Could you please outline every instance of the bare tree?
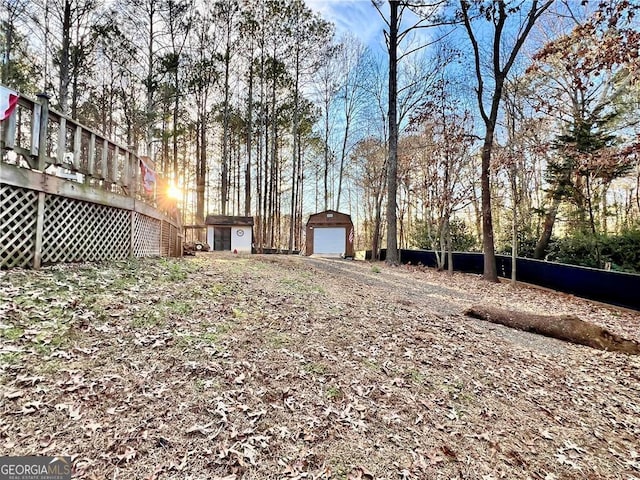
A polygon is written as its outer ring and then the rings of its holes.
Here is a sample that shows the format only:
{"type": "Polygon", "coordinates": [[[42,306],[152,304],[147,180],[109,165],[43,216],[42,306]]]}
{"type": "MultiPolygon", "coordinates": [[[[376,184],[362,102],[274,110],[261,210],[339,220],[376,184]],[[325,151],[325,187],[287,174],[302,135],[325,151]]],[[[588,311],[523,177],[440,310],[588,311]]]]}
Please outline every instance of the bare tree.
{"type": "Polygon", "coordinates": [[[431,27],[444,23],[438,19],[440,7],[446,2],[443,1],[425,2],[421,1],[413,2],[394,0],[388,0],[389,8],[389,15],[388,20],[381,10],[382,0],[372,0],[373,5],[378,11],[386,24],[385,37],[389,58],[388,101],[388,119],[389,129],[387,173],[387,250],[386,263],[397,265],[400,261],[398,248],[397,209],[398,140],[399,136],[398,99],[398,62],[412,53],[426,47],[430,42],[418,46],[398,55],[398,46],[411,32],[417,29],[431,27]],[[413,23],[410,27],[403,27],[403,17],[407,10],[411,10],[418,14],[418,21],[413,23]]]}
{"type": "Polygon", "coordinates": [[[352,154],[352,158],[363,193],[365,207],[365,226],[371,238],[372,254],[372,259],[379,259],[380,247],[382,238],[383,204],[385,193],[385,187],[387,167],[386,163],[388,158],[384,142],[374,137],[370,137],[358,142],[352,154]]]}
{"type": "Polygon", "coordinates": [[[323,207],[325,211],[329,208],[330,188],[329,176],[334,159],[334,153],[332,149],[330,140],[334,127],[334,118],[331,114],[336,95],[340,87],[337,80],[339,69],[337,50],[337,46],[325,52],[325,57],[321,64],[316,76],[315,89],[315,94],[318,103],[320,103],[322,128],[323,148],[322,181],[323,179],[323,207]]]}
{"type": "Polygon", "coordinates": [[[172,173],[174,181],[177,181],[179,169],[178,162],[178,148],[180,103],[183,96],[181,92],[181,74],[184,61],[183,54],[191,26],[192,16],[193,0],[166,0],[166,9],[161,12],[163,20],[167,28],[169,36],[170,50],[164,57],[164,69],[171,77],[172,97],[172,130],[171,134],[172,140],[172,173]]]}
{"type": "Polygon", "coordinates": [[[340,211],[343,183],[345,175],[345,163],[351,147],[355,119],[365,99],[365,93],[362,76],[366,73],[366,69],[362,67],[361,63],[365,53],[365,46],[354,37],[348,36],[341,40],[341,47],[337,55],[339,62],[341,78],[340,85],[337,95],[343,122],[341,132],[342,138],[338,161],[339,161],[338,182],[335,210],[340,211]]]}
{"type": "Polygon", "coordinates": [[[528,9],[524,13],[525,4],[520,3],[511,5],[504,1],[460,0],[460,15],[472,46],[477,84],[476,92],[478,105],[482,119],[485,125],[485,131],[481,155],[482,161],[481,178],[484,263],[484,279],[491,281],[498,282],[496,263],[493,224],[491,206],[490,167],[496,127],[505,81],[520,51],[533,27],[540,17],[552,4],[552,0],[539,1],[534,0],[526,4],[528,9]],[[481,21],[492,29],[493,35],[483,35],[490,40],[487,48],[481,48],[478,35],[473,24],[477,21],[481,21]],[[491,65],[490,72],[484,71],[482,67],[486,62],[491,65]],[[506,48],[506,38],[513,38],[512,44],[506,48]],[[494,85],[487,85],[491,77],[494,85]],[[488,100],[489,108],[484,105],[488,100]]]}

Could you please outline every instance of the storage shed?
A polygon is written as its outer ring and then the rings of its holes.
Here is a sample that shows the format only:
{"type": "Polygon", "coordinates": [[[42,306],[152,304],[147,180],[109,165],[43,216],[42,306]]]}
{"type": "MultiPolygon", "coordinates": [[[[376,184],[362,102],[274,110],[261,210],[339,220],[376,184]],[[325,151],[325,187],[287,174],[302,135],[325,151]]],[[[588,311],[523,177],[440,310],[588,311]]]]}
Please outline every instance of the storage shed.
{"type": "Polygon", "coordinates": [[[213,215],[207,215],[205,222],[207,229],[207,242],[213,251],[232,251],[248,253],[252,252],[254,217],[213,215]]]}
{"type": "Polygon", "coordinates": [[[306,255],[324,255],[354,257],[354,228],[350,215],[331,210],[326,211],[313,214],[309,217],[306,228],[306,255]]]}

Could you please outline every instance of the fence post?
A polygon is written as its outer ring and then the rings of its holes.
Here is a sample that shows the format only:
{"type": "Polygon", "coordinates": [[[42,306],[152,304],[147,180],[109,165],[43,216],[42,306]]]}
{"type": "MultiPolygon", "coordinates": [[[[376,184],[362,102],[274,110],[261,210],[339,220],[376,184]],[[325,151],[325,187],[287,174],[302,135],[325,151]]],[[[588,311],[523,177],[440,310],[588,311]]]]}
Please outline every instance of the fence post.
{"type": "Polygon", "coordinates": [[[38,194],[36,223],[35,246],[34,258],[33,263],[33,268],[37,270],[41,268],[42,260],[43,232],[44,222],[45,192],[39,192],[38,194]]]}

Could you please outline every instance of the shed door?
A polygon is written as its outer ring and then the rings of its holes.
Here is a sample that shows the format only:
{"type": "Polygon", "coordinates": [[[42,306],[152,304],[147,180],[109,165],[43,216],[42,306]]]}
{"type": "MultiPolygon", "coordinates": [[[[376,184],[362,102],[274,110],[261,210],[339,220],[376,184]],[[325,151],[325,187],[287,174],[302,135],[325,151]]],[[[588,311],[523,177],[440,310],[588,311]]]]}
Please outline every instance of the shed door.
{"type": "Polygon", "coordinates": [[[213,251],[227,251],[231,250],[231,227],[214,227],[214,240],[213,251]]]}
{"type": "Polygon", "coordinates": [[[346,230],[344,227],[336,228],[324,228],[314,227],[313,254],[334,254],[339,255],[345,253],[346,237],[346,230]]]}

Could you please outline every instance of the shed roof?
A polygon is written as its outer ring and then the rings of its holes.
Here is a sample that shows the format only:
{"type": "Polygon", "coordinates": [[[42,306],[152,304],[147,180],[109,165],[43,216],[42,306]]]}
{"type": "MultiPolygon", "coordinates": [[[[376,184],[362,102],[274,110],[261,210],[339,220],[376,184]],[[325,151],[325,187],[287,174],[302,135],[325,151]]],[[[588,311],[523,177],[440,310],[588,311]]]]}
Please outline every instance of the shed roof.
{"type": "Polygon", "coordinates": [[[205,220],[205,224],[210,225],[218,225],[241,226],[253,226],[254,222],[253,217],[249,216],[235,216],[213,215],[208,215],[205,220]]]}
{"type": "Polygon", "coordinates": [[[323,223],[340,222],[352,222],[349,214],[342,213],[334,210],[325,210],[327,211],[320,212],[310,215],[307,224],[311,224],[317,222],[323,223]]]}

